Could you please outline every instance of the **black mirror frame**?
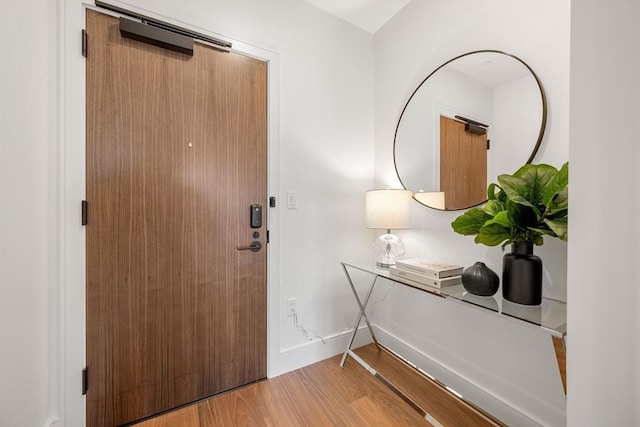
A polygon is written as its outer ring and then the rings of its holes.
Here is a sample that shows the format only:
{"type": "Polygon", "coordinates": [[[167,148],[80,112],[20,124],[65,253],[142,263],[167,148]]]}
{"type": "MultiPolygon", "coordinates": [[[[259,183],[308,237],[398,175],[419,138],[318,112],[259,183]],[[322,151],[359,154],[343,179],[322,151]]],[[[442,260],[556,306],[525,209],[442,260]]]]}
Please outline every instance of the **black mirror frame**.
{"type": "MultiPolygon", "coordinates": [[[[541,144],[546,127],[547,119],[547,103],[546,94],[541,82],[537,75],[529,65],[517,56],[498,50],[485,49],[468,52],[457,56],[447,61],[439,66],[428,75],[416,88],[412,93],[406,103],[399,117],[394,134],[393,155],[394,168],[397,176],[403,188],[410,191],[413,191],[407,188],[399,174],[396,159],[396,142],[399,127],[403,116],[409,104],[415,95],[427,80],[439,70],[457,59],[470,55],[480,53],[496,53],[508,56],[516,60],[525,66],[534,78],[539,89],[542,101],[542,117],[541,124],[537,140],[531,154],[525,164],[530,164],[533,160],[541,144]]],[[[486,199],[474,205],[464,208],[448,210],[436,208],[423,203],[418,200],[414,195],[413,200],[426,207],[439,211],[451,211],[468,209],[486,203],[486,199]]]]}

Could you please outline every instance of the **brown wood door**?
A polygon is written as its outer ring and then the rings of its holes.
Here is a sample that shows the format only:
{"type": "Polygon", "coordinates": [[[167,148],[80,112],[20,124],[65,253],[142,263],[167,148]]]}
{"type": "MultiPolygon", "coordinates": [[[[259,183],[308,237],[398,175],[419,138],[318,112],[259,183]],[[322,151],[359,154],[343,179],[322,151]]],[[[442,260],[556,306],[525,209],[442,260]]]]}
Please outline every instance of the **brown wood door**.
{"type": "Polygon", "coordinates": [[[440,116],[440,191],[444,192],[445,209],[452,210],[466,208],[480,203],[486,199],[487,177],[487,136],[473,134],[465,131],[464,123],[444,116],[440,116]]]}
{"type": "Polygon", "coordinates": [[[87,245],[87,426],[120,425],[266,377],[266,217],[259,228],[250,228],[250,205],[266,205],[267,65],[262,61],[196,44],[193,57],[120,37],[118,19],[89,10],[86,17],[88,34],[87,89],[86,195],[88,204],[87,245]],[[263,246],[259,252],[237,249],[258,240],[263,246]]]}

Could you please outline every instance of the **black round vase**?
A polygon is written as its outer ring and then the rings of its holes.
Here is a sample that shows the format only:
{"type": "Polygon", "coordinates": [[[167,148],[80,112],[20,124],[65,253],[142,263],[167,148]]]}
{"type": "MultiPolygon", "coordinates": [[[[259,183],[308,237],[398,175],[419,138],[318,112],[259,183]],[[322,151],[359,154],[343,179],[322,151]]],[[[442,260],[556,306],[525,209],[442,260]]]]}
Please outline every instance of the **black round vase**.
{"type": "Polygon", "coordinates": [[[461,279],[464,287],[469,293],[480,296],[493,296],[497,291],[499,287],[499,276],[482,262],[476,262],[475,264],[465,269],[462,274],[461,279]]]}
{"type": "Polygon", "coordinates": [[[533,254],[533,243],[512,243],[512,252],[504,255],[503,260],[503,274],[502,278],[503,286],[503,297],[507,300],[514,303],[526,305],[537,305],[541,304],[542,292],[542,262],[540,258],[533,254]]]}

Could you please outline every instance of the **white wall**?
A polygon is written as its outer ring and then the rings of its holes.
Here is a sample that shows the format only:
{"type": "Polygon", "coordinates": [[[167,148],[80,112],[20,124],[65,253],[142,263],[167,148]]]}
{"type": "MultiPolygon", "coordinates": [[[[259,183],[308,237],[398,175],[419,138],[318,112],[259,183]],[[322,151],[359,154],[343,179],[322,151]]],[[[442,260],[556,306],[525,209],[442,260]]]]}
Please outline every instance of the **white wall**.
{"type": "MultiPolygon", "coordinates": [[[[0,211],[0,335],[0,427],[44,426],[60,414],[64,425],[81,425],[80,374],[84,353],[76,344],[82,341],[84,317],[82,291],[82,244],[62,240],[66,233],[80,234],[77,205],[82,197],[83,179],[82,90],[83,72],[78,48],[83,9],[79,1],[54,2],[44,1],[0,1],[2,27],[1,139],[2,207],[0,211]],[[59,301],[64,301],[63,313],[70,317],[57,318],[59,301]],[[64,74],[58,83],[58,58],[64,74]],[[58,45],[66,49],[59,57],[58,45]],[[68,115],[58,122],[58,113],[68,115]]],[[[279,338],[274,375],[336,354],[340,339],[328,340],[328,345],[308,342],[285,315],[285,300],[297,296],[299,320],[305,328],[325,335],[338,335],[351,325],[355,310],[338,261],[357,257],[370,242],[369,232],[364,228],[363,195],[373,184],[373,36],[304,2],[166,1],[128,1],[129,5],[269,50],[278,55],[280,140],[275,142],[279,156],[278,196],[279,232],[270,237],[280,242],[280,279],[274,284],[279,300],[279,338]],[[286,210],[286,191],[298,192],[299,209],[286,210]]]]}
{"type": "Polygon", "coordinates": [[[43,426],[50,416],[49,398],[57,399],[51,388],[57,384],[57,342],[49,327],[57,325],[57,202],[57,150],[56,81],[57,75],[56,4],[44,1],[1,1],[0,6],[0,50],[3,56],[0,66],[0,385],[0,426],[43,426]]]}
{"type": "Polygon", "coordinates": [[[571,50],[571,194],[569,264],[568,419],[569,426],[640,426],[640,281],[637,271],[640,254],[639,243],[640,193],[638,189],[640,155],[636,125],[640,116],[640,3],[633,1],[602,2],[596,1],[577,1],[572,3],[571,50]]]}
{"type": "Polygon", "coordinates": [[[495,178],[498,174],[515,172],[528,158],[532,151],[532,143],[536,141],[539,134],[542,117],[542,105],[540,101],[539,89],[535,81],[531,76],[526,76],[494,89],[493,129],[490,129],[491,147],[492,153],[490,157],[497,168],[490,178],[490,182],[495,182],[495,178]]]}
{"type": "MultiPolygon", "coordinates": [[[[375,173],[377,186],[397,186],[392,153],[393,135],[398,117],[408,97],[423,78],[442,63],[462,53],[482,49],[498,49],[521,57],[538,75],[546,90],[549,103],[548,125],[542,145],[534,162],[544,162],[559,166],[568,160],[569,112],[569,58],[570,4],[567,0],[550,2],[530,1],[412,1],[375,35],[376,117],[375,173]]],[[[564,425],[565,402],[549,336],[537,331],[505,324],[485,314],[453,309],[445,302],[396,287],[387,295],[387,303],[376,306],[376,323],[396,337],[409,343],[418,351],[479,388],[512,406],[533,421],[547,425],[564,425]]],[[[472,238],[456,235],[449,225],[461,212],[436,211],[414,204],[414,229],[398,233],[407,246],[407,256],[421,256],[467,265],[481,259],[500,274],[502,253],[499,249],[475,245],[472,238]]],[[[535,248],[545,264],[544,295],[566,299],[566,243],[546,239],[544,247],[535,248]]]]}

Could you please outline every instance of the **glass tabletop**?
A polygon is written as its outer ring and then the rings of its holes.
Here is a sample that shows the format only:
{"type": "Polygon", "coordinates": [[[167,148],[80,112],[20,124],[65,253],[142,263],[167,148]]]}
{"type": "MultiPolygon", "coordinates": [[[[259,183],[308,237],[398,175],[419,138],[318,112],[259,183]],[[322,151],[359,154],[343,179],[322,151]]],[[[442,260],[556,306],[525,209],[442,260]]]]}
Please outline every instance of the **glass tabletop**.
{"type": "Polygon", "coordinates": [[[342,262],[343,266],[359,270],[403,284],[465,305],[469,307],[535,327],[553,336],[561,338],[566,335],[566,303],[544,297],[541,304],[537,306],[529,306],[513,303],[503,299],[499,292],[489,297],[481,297],[467,292],[461,284],[439,288],[423,284],[401,277],[391,275],[389,269],[378,266],[372,261],[366,262],[342,262]]]}

